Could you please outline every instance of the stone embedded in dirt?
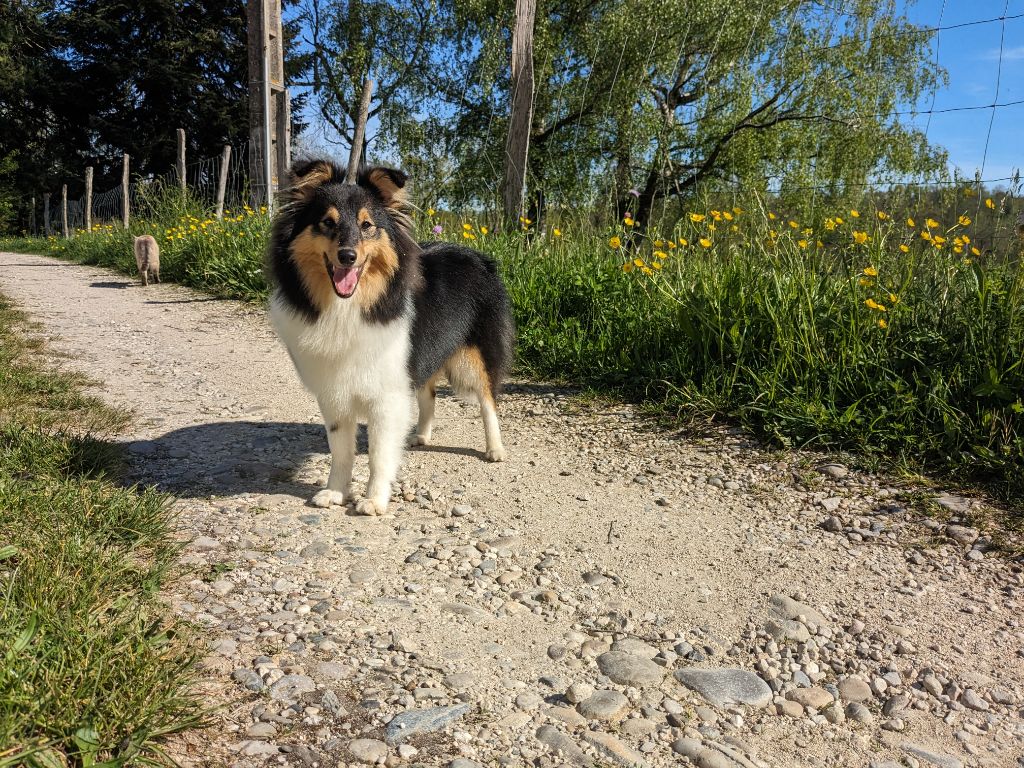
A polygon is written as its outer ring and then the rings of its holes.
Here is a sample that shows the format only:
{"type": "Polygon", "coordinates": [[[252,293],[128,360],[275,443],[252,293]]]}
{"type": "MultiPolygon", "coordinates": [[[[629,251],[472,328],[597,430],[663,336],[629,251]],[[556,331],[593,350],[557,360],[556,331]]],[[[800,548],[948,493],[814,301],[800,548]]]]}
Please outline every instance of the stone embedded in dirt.
{"type": "Polygon", "coordinates": [[[964,497],[954,495],[946,493],[939,496],[935,499],[936,503],[940,506],[955,514],[962,514],[967,513],[970,509],[970,500],[964,497]]]}
{"type": "Polygon", "coordinates": [[[906,742],[901,747],[907,754],[924,761],[929,764],[938,768],[963,768],[963,762],[956,757],[932,752],[912,743],[906,742]]]}
{"type": "Polygon", "coordinates": [[[296,702],[302,694],[311,692],[316,689],[316,684],[310,677],[298,674],[290,674],[282,677],[270,686],[269,693],[271,699],[292,703],[296,702]]]}
{"type": "Polygon", "coordinates": [[[777,708],[778,714],[788,716],[794,718],[801,718],[804,714],[804,709],[803,705],[795,701],[785,699],[778,703],[777,708]]]}
{"type": "Polygon", "coordinates": [[[869,685],[864,681],[855,677],[847,677],[840,681],[838,685],[838,689],[841,699],[847,702],[862,702],[871,699],[872,693],[869,685]]]}
{"type": "Polygon", "coordinates": [[[350,742],[348,748],[353,757],[360,762],[367,764],[376,764],[384,761],[388,755],[388,747],[385,743],[378,740],[362,738],[364,739],[356,739],[350,742]]]}
{"type": "Polygon", "coordinates": [[[945,531],[946,536],[956,541],[963,546],[971,546],[979,538],[980,534],[979,530],[975,528],[964,526],[951,524],[946,526],[945,531]]]}
{"type": "Polygon", "coordinates": [[[977,711],[988,711],[991,706],[972,689],[966,689],[960,698],[961,703],[968,708],[977,711]]]}
{"type": "Polygon", "coordinates": [[[545,710],[544,714],[551,719],[556,720],[565,724],[572,728],[578,728],[586,726],[587,720],[574,709],[569,707],[561,706],[554,706],[545,710]]]}
{"type": "Polygon", "coordinates": [[[559,764],[569,763],[576,765],[590,765],[591,761],[572,738],[552,726],[546,725],[539,728],[536,733],[537,740],[544,744],[563,761],[559,764]]]}
{"type": "Polygon", "coordinates": [[[240,668],[233,671],[230,677],[245,688],[252,691],[261,691],[265,686],[264,681],[258,673],[251,669],[240,668]]]}
{"type": "Polygon", "coordinates": [[[631,685],[642,687],[660,684],[666,673],[662,667],[648,659],[620,651],[609,651],[598,656],[597,663],[602,673],[614,682],[621,685],[631,685]]]}
{"type": "Polygon", "coordinates": [[[329,550],[331,545],[330,542],[323,540],[314,540],[314,541],[302,548],[299,553],[301,557],[305,558],[319,556],[326,554],[329,550]]]}
{"type": "Polygon", "coordinates": [[[821,527],[826,531],[836,533],[843,532],[844,528],[842,521],[839,517],[833,515],[828,517],[821,523],[821,527]]]}
{"type": "Polygon", "coordinates": [[[796,702],[803,706],[818,710],[820,710],[834,702],[833,695],[823,688],[815,687],[793,689],[786,693],[786,699],[796,702]]]}
{"type": "Polygon", "coordinates": [[[441,605],[439,609],[443,612],[467,618],[473,624],[478,624],[490,618],[490,614],[476,607],[456,602],[449,602],[441,605]]]}
{"type": "Polygon", "coordinates": [[[624,638],[624,639],[613,642],[611,649],[614,652],[621,652],[640,657],[649,660],[658,655],[659,650],[644,642],[635,638],[624,638]]]}
{"type": "Polygon", "coordinates": [[[467,714],[472,706],[468,702],[458,705],[443,707],[436,707],[404,711],[393,717],[386,727],[385,740],[388,744],[396,744],[401,743],[417,735],[435,732],[467,714]]]}
{"type": "Polygon", "coordinates": [[[727,745],[715,743],[711,744],[692,738],[681,738],[672,743],[672,749],[675,753],[687,757],[690,763],[700,768],[745,768],[756,764],[752,762],[727,745]],[[737,759],[731,759],[734,754],[737,759]]]}
{"type": "Polygon", "coordinates": [[[620,720],[628,714],[630,706],[629,701],[622,693],[612,690],[600,690],[580,702],[577,707],[579,714],[590,720],[599,720],[609,722],[615,722],[620,720]]]}
{"type": "Polygon", "coordinates": [[[815,609],[788,596],[780,594],[771,596],[769,603],[769,612],[777,618],[800,621],[802,616],[805,621],[816,625],[820,628],[830,626],[831,622],[815,609]]]}
{"type": "Polygon", "coordinates": [[[525,692],[517,696],[515,700],[515,704],[518,709],[525,711],[533,710],[538,708],[543,703],[543,699],[537,694],[533,692],[525,692]]]}
{"type": "Polygon", "coordinates": [[[847,467],[841,464],[835,463],[828,463],[818,467],[819,472],[835,479],[840,479],[845,477],[848,475],[849,471],[847,467]]]}
{"type": "Polygon", "coordinates": [[[577,704],[593,695],[594,691],[593,686],[583,682],[576,682],[569,687],[565,693],[565,699],[574,704],[577,704]]]}
{"type": "Polygon", "coordinates": [[[789,641],[799,643],[805,642],[810,639],[810,633],[806,626],[799,622],[787,619],[769,619],[765,625],[765,631],[770,635],[778,642],[784,642],[789,641]]]}
{"type": "Polygon", "coordinates": [[[456,518],[465,517],[472,513],[472,506],[467,504],[459,504],[454,506],[453,506],[450,512],[451,516],[456,518]]]}
{"type": "Polygon", "coordinates": [[[863,704],[859,702],[852,702],[847,705],[845,712],[847,718],[863,724],[870,724],[873,720],[873,716],[868,708],[863,704]]]}
{"type": "Polygon", "coordinates": [[[462,757],[453,759],[449,764],[447,768],[483,768],[480,764],[475,761],[462,757]]]}
{"type": "Polygon", "coordinates": [[[372,580],[376,577],[376,573],[372,569],[364,568],[353,568],[349,574],[349,581],[353,584],[363,584],[372,580]]]}
{"type": "Polygon", "coordinates": [[[208,552],[220,548],[220,542],[208,536],[199,536],[189,544],[190,548],[198,552],[208,552]]]}
{"type": "Polygon", "coordinates": [[[629,747],[614,736],[598,731],[589,731],[583,734],[584,740],[596,748],[599,752],[618,764],[630,768],[650,768],[643,754],[629,747]]]}
{"type": "Polygon", "coordinates": [[[277,729],[276,724],[265,722],[257,722],[249,726],[245,732],[246,737],[252,739],[269,739],[276,735],[277,729]]]}
{"type": "Polygon", "coordinates": [[[746,670],[738,669],[680,669],[675,672],[675,677],[679,682],[698,693],[712,704],[720,708],[725,708],[737,704],[759,707],[767,706],[772,700],[772,689],[757,675],[746,670]]]}
{"type": "Polygon", "coordinates": [[[830,497],[821,499],[816,503],[827,512],[835,512],[840,506],[842,501],[842,497],[830,497]]]}

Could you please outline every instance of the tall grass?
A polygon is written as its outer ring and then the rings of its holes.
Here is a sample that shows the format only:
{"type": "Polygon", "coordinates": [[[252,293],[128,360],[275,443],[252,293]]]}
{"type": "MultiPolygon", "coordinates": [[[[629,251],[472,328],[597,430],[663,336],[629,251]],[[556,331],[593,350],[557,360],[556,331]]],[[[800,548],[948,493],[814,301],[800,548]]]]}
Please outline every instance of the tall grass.
{"type": "Polygon", "coordinates": [[[83,378],[50,369],[38,358],[39,347],[20,314],[0,295],[0,766],[131,765],[164,761],[160,743],[167,734],[197,724],[199,704],[190,692],[192,657],[156,595],[178,551],[167,501],[155,492],[125,488],[116,482],[120,453],[105,437],[125,424],[126,418],[83,392],[83,378]]]}
{"type": "MultiPolygon", "coordinates": [[[[519,363],[533,375],[580,383],[649,403],[660,412],[686,421],[727,416],[777,444],[857,452],[883,461],[936,472],[965,485],[980,485],[1019,508],[1024,502],[1024,272],[1015,244],[993,251],[967,212],[945,212],[945,221],[932,220],[929,210],[855,211],[812,222],[793,222],[752,199],[748,210],[699,207],[668,232],[638,234],[630,219],[600,232],[591,223],[566,221],[541,233],[515,231],[498,234],[478,221],[428,211],[421,221],[423,237],[455,240],[494,255],[501,265],[517,316],[519,363]]],[[[195,212],[150,225],[166,252],[164,275],[216,293],[257,300],[267,294],[260,267],[268,221],[257,211],[241,211],[219,224],[195,212]]],[[[133,271],[128,234],[111,229],[48,245],[59,255],[133,271]]]]}

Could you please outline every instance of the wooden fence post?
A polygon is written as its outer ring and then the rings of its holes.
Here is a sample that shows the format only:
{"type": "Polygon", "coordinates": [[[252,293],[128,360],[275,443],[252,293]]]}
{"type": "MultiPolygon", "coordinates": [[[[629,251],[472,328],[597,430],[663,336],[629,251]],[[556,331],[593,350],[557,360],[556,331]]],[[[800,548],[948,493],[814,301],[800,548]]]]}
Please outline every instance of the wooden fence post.
{"type": "Polygon", "coordinates": [[[516,17],[512,45],[511,74],[511,110],[505,149],[505,169],[502,193],[504,214],[507,221],[518,227],[517,217],[522,215],[523,199],[532,119],[534,86],[533,55],[533,39],[536,4],[535,0],[516,0],[516,17]]]}
{"type": "Polygon", "coordinates": [[[129,193],[129,169],[130,157],[126,152],[123,156],[122,187],[122,224],[126,229],[129,224],[130,198],[129,193]]]}
{"type": "Polygon", "coordinates": [[[62,187],[62,229],[63,237],[66,239],[70,237],[69,233],[68,220],[67,195],[67,186],[65,183],[62,187]]]}
{"type": "Polygon", "coordinates": [[[29,231],[32,236],[36,236],[36,198],[33,194],[31,198],[31,206],[29,214],[29,231]]]}
{"type": "Polygon", "coordinates": [[[92,199],[93,185],[93,167],[86,167],[85,176],[85,198],[84,221],[84,225],[86,232],[91,232],[91,226],[92,199]]]}
{"type": "Polygon", "coordinates": [[[185,136],[185,130],[180,127],[177,131],[177,171],[180,189],[181,188],[183,192],[186,188],[186,159],[185,136]]]}
{"type": "Polygon", "coordinates": [[[231,145],[225,145],[223,149],[219,173],[216,202],[216,218],[218,221],[223,219],[223,214],[226,192],[227,181],[231,155],[231,145]]]}
{"type": "Polygon", "coordinates": [[[363,85],[358,122],[355,127],[345,181],[348,185],[355,183],[361,157],[362,147],[374,83],[371,79],[366,79],[363,85]]]}
{"type": "Polygon", "coordinates": [[[43,193],[44,216],[44,220],[43,224],[44,228],[44,233],[48,238],[51,234],[50,215],[50,192],[43,193]]]}

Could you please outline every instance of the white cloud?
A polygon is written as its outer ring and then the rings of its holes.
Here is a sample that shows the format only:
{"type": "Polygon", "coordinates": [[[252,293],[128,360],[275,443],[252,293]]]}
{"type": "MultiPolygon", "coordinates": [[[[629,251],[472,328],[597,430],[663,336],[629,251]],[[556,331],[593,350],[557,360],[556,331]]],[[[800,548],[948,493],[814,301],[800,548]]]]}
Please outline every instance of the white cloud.
{"type": "Polygon", "coordinates": [[[997,48],[991,49],[982,54],[981,59],[989,61],[997,61],[1001,59],[1005,62],[1024,61],[1024,45],[1009,48],[1005,48],[1001,51],[997,48]]]}

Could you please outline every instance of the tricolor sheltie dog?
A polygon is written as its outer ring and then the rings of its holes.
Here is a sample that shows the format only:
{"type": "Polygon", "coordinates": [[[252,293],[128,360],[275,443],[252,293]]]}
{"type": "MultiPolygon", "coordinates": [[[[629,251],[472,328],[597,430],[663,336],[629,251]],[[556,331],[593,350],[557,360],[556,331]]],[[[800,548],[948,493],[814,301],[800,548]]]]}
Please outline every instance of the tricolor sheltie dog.
{"type": "Polygon", "coordinates": [[[272,285],[270,312],[272,323],[285,344],[304,385],[316,396],[327,427],[331,466],[327,487],[314,495],[310,503],[321,508],[350,501],[357,421],[367,423],[370,473],[366,497],[355,506],[358,514],[384,514],[413,419],[413,399],[420,409],[414,444],[430,444],[436,385],[443,376],[459,395],[475,396],[480,402],[488,461],[502,461],[504,455],[495,402],[512,356],[514,332],[507,294],[492,261],[474,250],[444,243],[417,244],[412,234],[403,171],[380,167],[363,169],[356,184],[344,184],[344,171],[328,160],[309,160],[294,165],[273,226],[268,252],[268,270],[272,285]]]}

